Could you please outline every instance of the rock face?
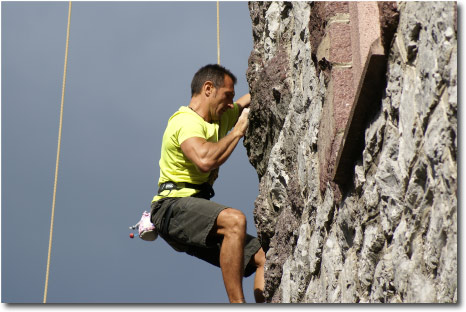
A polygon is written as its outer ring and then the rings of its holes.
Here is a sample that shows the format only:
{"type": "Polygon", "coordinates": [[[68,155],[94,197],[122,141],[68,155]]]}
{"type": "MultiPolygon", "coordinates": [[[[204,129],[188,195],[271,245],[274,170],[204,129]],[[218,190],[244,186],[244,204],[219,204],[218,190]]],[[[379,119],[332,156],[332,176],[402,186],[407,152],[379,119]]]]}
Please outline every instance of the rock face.
{"type": "Polygon", "coordinates": [[[329,127],[325,114],[331,80],[326,59],[316,59],[316,33],[322,38],[325,31],[318,19],[310,19],[323,7],[308,2],[250,2],[249,6],[253,27],[254,47],[250,57],[247,77],[252,97],[249,128],[244,140],[251,164],[256,168],[260,180],[254,215],[259,238],[266,253],[265,294],[268,302],[457,302],[457,51],[456,2],[407,2],[398,4],[399,21],[392,40],[382,42],[387,52],[386,83],[377,111],[367,124],[364,133],[364,150],[357,157],[348,185],[343,188],[331,181],[326,181],[322,188],[321,173],[322,151],[319,147],[319,132],[329,127]]]}

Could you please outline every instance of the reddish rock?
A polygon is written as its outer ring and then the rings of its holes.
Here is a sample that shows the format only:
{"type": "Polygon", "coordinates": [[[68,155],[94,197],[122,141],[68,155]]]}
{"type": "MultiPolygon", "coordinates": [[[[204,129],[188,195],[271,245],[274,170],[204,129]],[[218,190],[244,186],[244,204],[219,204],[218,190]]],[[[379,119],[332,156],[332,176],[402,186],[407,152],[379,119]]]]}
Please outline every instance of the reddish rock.
{"type": "Polygon", "coordinates": [[[347,1],[327,1],[325,2],[321,2],[325,7],[325,14],[324,18],[327,20],[336,15],[336,14],[347,13],[349,12],[349,8],[348,3],[347,1]]]}
{"type": "Polygon", "coordinates": [[[351,37],[347,35],[349,34],[351,28],[349,24],[343,23],[332,23],[328,28],[330,39],[330,56],[329,61],[332,63],[348,63],[352,62],[352,54],[351,37]]]}
{"type": "Polygon", "coordinates": [[[334,87],[333,92],[333,110],[335,125],[335,133],[343,131],[345,129],[354,99],[353,82],[353,74],[351,68],[333,68],[332,73],[332,79],[334,87]]]}

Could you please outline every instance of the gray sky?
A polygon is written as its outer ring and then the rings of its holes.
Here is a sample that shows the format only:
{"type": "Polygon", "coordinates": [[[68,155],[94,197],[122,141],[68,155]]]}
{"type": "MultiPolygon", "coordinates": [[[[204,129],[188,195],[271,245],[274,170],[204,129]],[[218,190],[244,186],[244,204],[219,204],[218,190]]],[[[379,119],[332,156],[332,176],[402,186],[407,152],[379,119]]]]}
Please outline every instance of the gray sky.
{"type": "MultiPolygon", "coordinates": [[[[73,2],[62,139],[48,295],[48,302],[156,303],[227,302],[220,269],[188,255],[175,252],[161,239],[151,242],[129,238],[129,226],[135,224],[144,210],[149,210],[158,179],[161,140],[168,117],[182,105],[187,105],[190,97],[190,82],[195,71],[206,63],[216,63],[216,2],[73,2]]],[[[2,302],[42,302],[46,268],[65,46],[68,2],[2,2],[1,21],[2,66],[1,123],[2,156],[1,237],[1,280],[2,302]]],[[[245,74],[252,45],[251,23],[246,2],[220,2],[221,63],[238,76],[237,97],[248,92],[245,74]]],[[[252,213],[258,190],[256,170],[249,164],[242,140],[230,159],[220,170],[220,176],[215,185],[216,195],[213,200],[242,210],[248,218],[248,233],[256,234],[252,213]]],[[[246,300],[252,302],[253,276],[244,280],[246,300]]]]}

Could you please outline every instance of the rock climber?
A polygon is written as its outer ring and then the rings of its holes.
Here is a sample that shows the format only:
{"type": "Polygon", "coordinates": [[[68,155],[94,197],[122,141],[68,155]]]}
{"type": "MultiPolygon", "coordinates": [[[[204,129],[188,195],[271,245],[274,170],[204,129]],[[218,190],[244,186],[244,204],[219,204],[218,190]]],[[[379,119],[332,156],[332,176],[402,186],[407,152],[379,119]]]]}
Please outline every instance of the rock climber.
{"type": "Polygon", "coordinates": [[[246,94],[234,102],[236,78],[229,70],[220,65],[212,64],[200,68],[193,77],[191,85],[191,99],[188,106],[182,106],[170,117],[162,139],[161,157],[159,162],[160,172],[158,193],[154,196],[151,207],[151,219],[161,237],[175,250],[189,254],[221,268],[224,283],[230,303],[245,302],[242,283],[243,277],[248,277],[255,272],[254,287],[254,295],[256,302],[263,302],[265,254],[257,238],[246,233],[246,217],[240,210],[225,206],[209,200],[215,195],[212,186],[218,174],[218,169],[228,158],[247,129],[250,100],[250,95],[246,94]]]}

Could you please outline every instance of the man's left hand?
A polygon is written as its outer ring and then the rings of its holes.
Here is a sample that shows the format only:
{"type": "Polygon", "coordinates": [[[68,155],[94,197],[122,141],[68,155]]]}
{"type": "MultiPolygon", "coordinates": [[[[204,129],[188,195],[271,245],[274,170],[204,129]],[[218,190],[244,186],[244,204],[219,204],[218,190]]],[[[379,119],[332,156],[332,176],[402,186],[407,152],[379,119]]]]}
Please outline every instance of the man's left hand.
{"type": "Polygon", "coordinates": [[[246,108],[250,106],[251,98],[250,94],[248,93],[239,98],[236,102],[241,108],[242,109],[246,108]]]}

